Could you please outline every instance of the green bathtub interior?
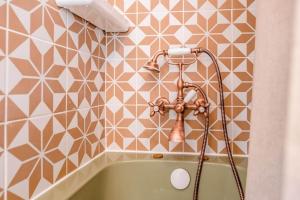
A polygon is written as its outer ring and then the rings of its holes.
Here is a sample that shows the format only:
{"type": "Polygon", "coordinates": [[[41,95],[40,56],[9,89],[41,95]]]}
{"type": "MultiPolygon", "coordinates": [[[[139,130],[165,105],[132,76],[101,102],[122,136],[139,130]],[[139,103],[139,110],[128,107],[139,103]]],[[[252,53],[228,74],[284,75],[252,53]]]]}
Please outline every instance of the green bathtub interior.
{"type": "MultiPolygon", "coordinates": [[[[82,187],[73,194],[68,200],[192,200],[193,189],[197,164],[196,160],[159,160],[149,159],[147,160],[139,159],[120,162],[116,162],[106,167],[97,174],[82,187]],[[187,170],[191,177],[191,182],[188,188],[184,190],[177,190],[173,188],[170,182],[170,173],[177,168],[183,168],[187,170]]],[[[205,162],[202,174],[199,193],[199,200],[239,200],[238,192],[234,180],[230,166],[226,164],[226,159],[223,161],[218,160],[218,162],[211,161],[205,162]]],[[[245,188],[246,176],[246,167],[239,167],[238,168],[244,188],[245,188]]]]}

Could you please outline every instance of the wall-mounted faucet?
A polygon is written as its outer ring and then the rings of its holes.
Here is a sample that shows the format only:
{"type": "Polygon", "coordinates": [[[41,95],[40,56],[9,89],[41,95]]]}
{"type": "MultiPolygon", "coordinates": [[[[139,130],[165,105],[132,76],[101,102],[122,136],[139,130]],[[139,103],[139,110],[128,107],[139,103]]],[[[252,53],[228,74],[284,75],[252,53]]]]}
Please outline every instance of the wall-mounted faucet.
{"type": "Polygon", "coordinates": [[[167,56],[181,55],[193,53],[195,56],[194,61],[187,63],[179,62],[181,63],[170,63],[177,65],[179,69],[179,77],[177,83],[177,94],[176,103],[172,104],[166,98],[162,97],[157,99],[155,103],[149,103],[152,109],[150,115],[152,117],[157,113],[164,115],[165,111],[169,109],[174,109],[177,114],[176,121],[169,135],[169,140],[175,142],[182,142],[185,140],[184,123],[184,113],[185,109],[190,109],[194,110],[194,115],[203,114],[208,118],[209,109],[209,105],[208,100],[206,95],[200,86],[192,83],[184,82],[182,77],[183,69],[185,65],[190,65],[196,61],[196,57],[198,51],[196,49],[192,51],[188,48],[180,48],[176,49],[170,49],[166,51],[161,51],[155,54],[151,60],[143,67],[149,70],[155,72],[160,72],[159,67],[157,60],[160,55],[167,56]],[[192,105],[188,103],[198,92],[198,97],[192,105]],[[184,90],[189,88],[192,89],[185,98],[184,96],[184,90]]]}
{"type": "Polygon", "coordinates": [[[155,72],[160,72],[159,66],[157,61],[160,56],[164,56],[167,60],[169,64],[177,65],[179,69],[179,77],[177,83],[177,95],[176,102],[171,104],[165,97],[160,97],[154,102],[149,102],[151,109],[150,116],[153,117],[157,113],[164,115],[167,110],[174,109],[177,114],[176,121],[169,135],[169,140],[175,142],[184,142],[185,138],[184,125],[184,113],[185,109],[190,109],[194,110],[194,115],[198,115],[203,114],[205,117],[205,128],[198,166],[195,183],[193,198],[193,200],[198,200],[198,193],[201,175],[207,142],[209,129],[209,104],[208,99],[205,93],[199,85],[192,83],[185,82],[182,77],[184,66],[192,64],[197,61],[198,54],[205,53],[210,57],[214,65],[218,80],[222,123],[223,130],[227,153],[233,174],[238,188],[240,199],[244,200],[244,193],[240,179],[232,156],[228,134],[225,114],[224,99],[222,79],[218,64],[214,56],[209,50],[202,48],[175,48],[166,50],[158,51],[144,67],[149,70],[155,72]],[[190,62],[187,63],[181,62],[176,63],[172,62],[169,56],[187,55],[188,54],[194,55],[194,59],[190,62]],[[189,89],[193,89],[184,97],[184,89],[189,89]],[[189,103],[190,100],[194,98],[198,94],[196,99],[193,103],[189,103]]]}

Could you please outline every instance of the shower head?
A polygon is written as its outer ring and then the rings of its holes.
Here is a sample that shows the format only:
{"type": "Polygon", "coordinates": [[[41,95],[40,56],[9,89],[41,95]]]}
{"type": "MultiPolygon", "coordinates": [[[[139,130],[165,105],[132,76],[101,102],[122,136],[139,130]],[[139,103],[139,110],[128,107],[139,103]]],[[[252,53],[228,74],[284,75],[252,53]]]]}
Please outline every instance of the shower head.
{"type": "Polygon", "coordinates": [[[150,71],[157,72],[158,73],[161,71],[157,68],[159,68],[158,63],[156,61],[150,60],[151,61],[147,62],[145,66],[143,66],[144,68],[150,71]]]}
{"type": "Polygon", "coordinates": [[[167,55],[167,51],[165,50],[161,51],[159,51],[154,54],[151,60],[147,62],[145,66],[142,66],[146,69],[150,71],[156,72],[158,73],[160,72],[158,63],[157,62],[159,56],[165,56],[167,55]]]}

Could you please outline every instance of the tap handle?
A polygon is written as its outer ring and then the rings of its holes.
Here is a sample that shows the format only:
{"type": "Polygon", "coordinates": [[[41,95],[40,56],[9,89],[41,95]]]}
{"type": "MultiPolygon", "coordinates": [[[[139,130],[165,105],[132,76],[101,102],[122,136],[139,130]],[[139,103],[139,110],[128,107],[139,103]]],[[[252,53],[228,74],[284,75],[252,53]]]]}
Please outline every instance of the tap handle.
{"type": "Polygon", "coordinates": [[[150,116],[152,117],[157,113],[162,114],[160,115],[164,115],[165,113],[165,105],[168,105],[169,103],[169,101],[165,98],[161,98],[157,99],[155,103],[150,102],[148,103],[151,108],[150,116]]]}
{"type": "Polygon", "coordinates": [[[207,112],[207,108],[208,108],[210,104],[208,103],[203,99],[200,98],[198,99],[193,103],[196,105],[196,109],[194,110],[194,114],[195,116],[200,114],[204,114],[205,116],[209,114],[207,112]]]}
{"type": "Polygon", "coordinates": [[[161,105],[158,105],[151,102],[148,103],[151,108],[150,115],[152,117],[158,112],[163,115],[164,115],[164,111],[161,109],[161,105]]]}
{"type": "Polygon", "coordinates": [[[168,52],[167,50],[169,56],[178,56],[185,55],[193,53],[192,52],[190,48],[170,48],[169,50],[168,48],[168,52]]]}

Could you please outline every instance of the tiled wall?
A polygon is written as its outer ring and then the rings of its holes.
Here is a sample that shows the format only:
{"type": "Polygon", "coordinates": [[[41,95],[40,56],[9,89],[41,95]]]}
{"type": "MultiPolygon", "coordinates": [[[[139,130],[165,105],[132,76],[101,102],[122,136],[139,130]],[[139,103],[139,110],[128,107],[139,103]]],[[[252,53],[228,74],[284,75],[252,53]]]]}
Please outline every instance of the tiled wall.
{"type": "MultiPolygon", "coordinates": [[[[106,97],[106,128],[107,150],[112,151],[118,150],[135,151],[182,152],[198,152],[201,146],[204,126],[202,117],[197,119],[189,112],[185,112],[186,143],[173,143],[168,141],[168,135],[175,119],[175,113],[172,111],[165,116],[149,117],[149,107],[147,103],[156,99],[161,96],[167,97],[173,102],[176,97],[176,83],[178,70],[176,66],[168,66],[164,61],[160,61],[161,67],[161,74],[155,74],[145,70],[142,67],[156,51],[178,46],[195,47],[202,46],[212,51],[217,58],[221,68],[225,91],[225,97],[226,111],[232,149],[234,154],[248,154],[250,120],[254,49],[255,41],[255,0],[130,0],[126,1],[120,0],[109,0],[113,5],[127,16],[131,23],[131,30],[127,33],[107,35],[106,97]]],[[[184,80],[201,84],[208,95],[211,105],[210,131],[207,152],[212,153],[226,153],[222,132],[218,95],[217,81],[212,62],[205,56],[200,56],[197,63],[185,68],[184,80]]]]}
{"type": "Polygon", "coordinates": [[[33,197],[97,155],[104,150],[104,79],[105,35],[102,31],[67,11],[60,9],[54,4],[54,0],[12,0],[8,1],[0,0],[0,199],[28,199],[33,197]],[[4,187],[7,191],[5,196],[3,191],[4,187]]]}
{"type": "MultiPolygon", "coordinates": [[[[67,11],[57,7],[53,0],[0,0],[0,199],[30,199],[53,184],[106,149],[110,151],[120,151],[198,152],[201,146],[203,127],[203,119],[194,117],[191,112],[186,112],[185,122],[186,134],[186,142],[182,144],[168,142],[168,134],[174,122],[175,114],[172,110],[167,116],[156,116],[150,119],[148,102],[163,96],[173,101],[176,97],[176,82],[178,69],[174,66],[169,66],[161,59],[161,74],[154,74],[141,68],[157,50],[178,46],[196,47],[201,46],[210,49],[217,57],[220,65],[225,86],[226,109],[232,149],[235,154],[248,154],[255,31],[255,0],[138,0],[108,0],[111,4],[124,13],[131,23],[131,27],[128,33],[113,34],[105,33],[67,11]]],[[[184,80],[200,84],[207,93],[211,104],[211,121],[208,153],[225,153],[221,127],[219,103],[216,77],[212,64],[206,56],[200,56],[196,64],[185,68],[184,80]]]]}

